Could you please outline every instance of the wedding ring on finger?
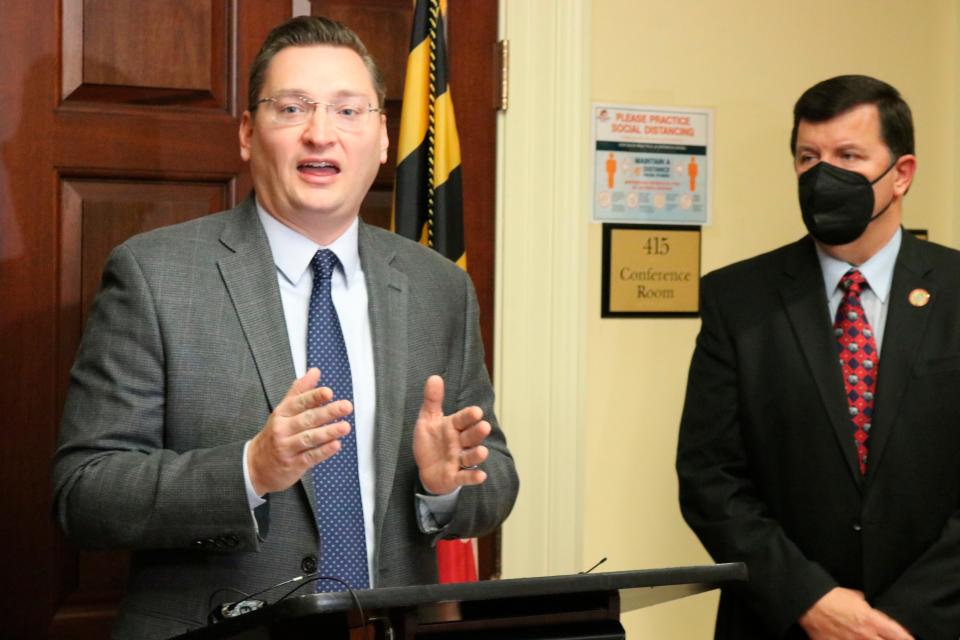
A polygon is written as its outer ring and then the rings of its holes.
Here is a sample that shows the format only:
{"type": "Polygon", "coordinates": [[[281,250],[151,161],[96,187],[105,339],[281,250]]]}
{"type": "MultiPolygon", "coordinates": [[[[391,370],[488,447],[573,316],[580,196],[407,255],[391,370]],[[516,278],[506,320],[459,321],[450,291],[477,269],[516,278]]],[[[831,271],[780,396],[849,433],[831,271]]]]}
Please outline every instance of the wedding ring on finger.
{"type": "Polygon", "coordinates": [[[459,454],[459,466],[460,470],[467,471],[477,470],[481,467],[479,464],[467,466],[468,465],[464,465],[464,457],[465,451],[461,450],[459,454]]]}

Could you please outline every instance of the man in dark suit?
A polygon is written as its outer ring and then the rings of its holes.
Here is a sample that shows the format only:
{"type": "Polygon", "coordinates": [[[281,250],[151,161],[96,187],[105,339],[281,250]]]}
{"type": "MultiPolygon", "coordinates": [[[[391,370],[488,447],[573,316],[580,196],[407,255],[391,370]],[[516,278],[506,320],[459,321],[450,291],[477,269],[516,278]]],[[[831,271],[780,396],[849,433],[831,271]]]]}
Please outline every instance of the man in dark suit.
{"type": "Polygon", "coordinates": [[[960,252],[917,239],[901,228],[902,205],[916,168],[910,110],[894,87],[867,76],[841,76],[814,85],[796,103],[791,141],[803,219],[811,235],[789,245],[709,274],[702,282],[702,324],[691,366],[677,454],[681,509],[686,520],[716,561],[745,561],[749,567],[750,583],[722,590],[716,626],[717,638],[957,638],[960,633],[960,370],[960,252]]]}
{"type": "MultiPolygon", "coordinates": [[[[121,638],[164,638],[205,624],[211,603],[233,600],[306,572],[331,576],[318,591],[436,582],[434,543],[440,537],[473,537],[497,527],[510,512],[519,486],[513,462],[493,412],[493,393],[483,362],[475,294],[466,274],[430,249],[358,221],[359,206],[387,153],[383,79],[357,36],[337,22],[302,16],[273,30],[251,68],[249,104],[240,126],[240,154],[250,162],[256,195],[231,210],[132,238],[112,252],[73,370],[54,467],[56,516],[72,540],[83,547],[133,549],[129,589],[114,633],[121,638]]],[[[289,589],[285,586],[258,597],[271,602],[289,589]]]]}

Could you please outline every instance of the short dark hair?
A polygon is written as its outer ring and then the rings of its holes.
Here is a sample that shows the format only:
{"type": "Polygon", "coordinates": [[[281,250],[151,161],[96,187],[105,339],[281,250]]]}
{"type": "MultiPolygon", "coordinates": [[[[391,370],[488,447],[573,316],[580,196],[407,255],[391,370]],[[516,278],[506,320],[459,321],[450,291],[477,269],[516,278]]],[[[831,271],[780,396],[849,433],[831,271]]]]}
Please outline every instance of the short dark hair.
{"type": "Polygon", "coordinates": [[[798,127],[801,120],[816,123],[827,121],[851,109],[864,104],[872,104],[877,106],[880,118],[881,138],[895,158],[914,153],[914,131],[910,108],[895,88],[883,81],[865,75],[843,75],[822,81],[805,91],[795,104],[793,114],[793,125],[790,142],[791,155],[795,155],[798,127]]]}
{"type": "Polygon", "coordinates": [[[382,107],[385,99],[386,87],[382,73],[363,43],[353,31],[341,23],[324,17],[308,16],[298,16],[288,20],[274,28],[268,35],[250,68],[248,95],[248,109],[253,111],[258,100],[265,81],[267,69],[274,56],[285,48],[324,45],[349,48],[358,54],[369,72],[377,95],[378,107],[382,107]]]}

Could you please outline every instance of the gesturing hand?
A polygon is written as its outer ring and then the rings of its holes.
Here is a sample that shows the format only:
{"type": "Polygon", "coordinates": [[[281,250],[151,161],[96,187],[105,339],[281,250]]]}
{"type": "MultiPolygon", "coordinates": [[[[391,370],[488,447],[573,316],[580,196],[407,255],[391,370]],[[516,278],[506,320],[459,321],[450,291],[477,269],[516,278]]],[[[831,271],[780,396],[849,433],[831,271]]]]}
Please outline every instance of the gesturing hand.
{"type": "Polygon", "coordinates": [[[476,406],[466,407],[449,416],[443,415],[444,381],[439,375],[429,376],[424,387],[424,397],[414,432],[414,455],[423,488],[434,494],[446,494],[463,485],[475,485],[484,482],[487,476],[484,471],[475,467],[484,462],[488,455],[488,449],[481,444],[491,431],[491,425],[484,420],[482,410],[476,406]]]}
{"type": "Polygon", "coordinates": [[[257,495],[287,489],[300,479],[307,470],[337,453],[341,446],[340,439],[350,432],[349,423],[340,420],[353,411],[352,403],[348,400],[331,401],[333,394],[329,387],[316,387],[320,377],[320,370],[313,368],[293,383],[285,397],[270,416],[262,430],[255,436],[247,450],[247,462],[251,483],[257,495]]]}

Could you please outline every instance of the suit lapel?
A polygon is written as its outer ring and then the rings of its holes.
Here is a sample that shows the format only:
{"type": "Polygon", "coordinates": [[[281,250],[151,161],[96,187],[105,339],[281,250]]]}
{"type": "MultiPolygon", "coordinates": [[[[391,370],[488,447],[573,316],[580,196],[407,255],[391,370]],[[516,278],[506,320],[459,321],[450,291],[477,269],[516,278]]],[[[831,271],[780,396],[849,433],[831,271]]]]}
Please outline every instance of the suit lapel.
{"type": "Polygon", "coordinates": [[[234,253],[218,260],[218,267],[236,311],[244,334],[251,350],[271,412],[282,399],[295,376],[273,257],[264,231],[258,219],[253,200],[247,199],[235,209],[221,236],[221,242],[234,253]]]}
{"type": "Polygon", "coordinates": [[[375,235],[374,231],[361,222],[359,237],[359,251],[368,289],[369,315],[373,344],[376,392],[375,437],[375,489],[376,503],[374,517],[375,539],[379,541],[397,469],[400,444],[404,429],[404,418],[408,349],[407,305],[409,292],[407,275],[394,266],[395,251],[375,235]]]}
{"type": "Polygon", "coordinates": [[[780,287],[781,296],[800,348],[803,353],[816,385],[852,478],[860,486],[860,477],[853,440],[852,427],[848,416],[836,346],[827,312],[828,306],[822,274],[812,240],[806,237],[794,245],[795,250],[789,254],[785,262],[784,277],[780,287]]]}
{"type": "Polygon", "coordinates": [[[931,310],[937,303],[937,286],[929,277],[931,268],[923,255],[924,243],[903,230],[902,244],[896,263],[888,303],[888,309],[883,342],[881,346],[877,384],[875,415],[868,443],[867,481],[874,476],[894,427],[902,399],[931,310]],[[909,293],[916,288],[924,289],[930,293],[930,303],[920,307],[912,306],[908,300],[909,293]]]}

